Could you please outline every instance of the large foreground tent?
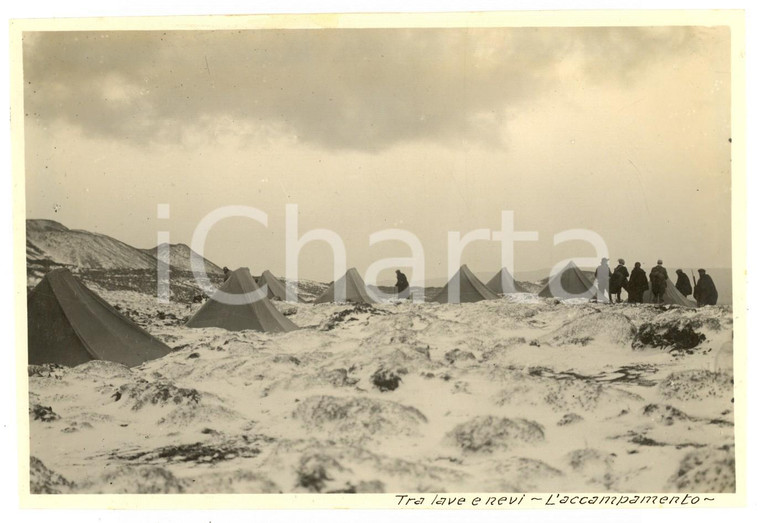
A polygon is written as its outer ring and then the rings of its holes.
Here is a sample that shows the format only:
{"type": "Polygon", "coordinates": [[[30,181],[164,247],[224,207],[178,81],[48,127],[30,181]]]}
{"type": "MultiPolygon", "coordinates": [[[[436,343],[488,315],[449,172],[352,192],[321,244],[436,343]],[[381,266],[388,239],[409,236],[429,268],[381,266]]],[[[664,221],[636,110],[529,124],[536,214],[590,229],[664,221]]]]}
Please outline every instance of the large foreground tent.
{"type": "Polygon", "coordinates": [[[529,291],[515,281],[511,273],[504,266],[486,285],[490,290],[497,294],[524,293],[529,291]]]}
{"type": "Polygon", "coordinates": [[[551,277],[547,283],[537,295],[548,298],[550,297],[566,299],[567,298],[580,298],[578,297],[593,298],[596,294],[596,289],[592,281],[571,261],[560,272],[551,277]]]}
{"type": "Polygon", "coordinates": [[[91,360],[105,360],[120,363],[131,367],[168,354],[171,349],[117,311],[109,304],[74,277],[68,269],[55,269],[47,274],[29,294],[27,300],[28,336],[28,358],[30,364],[55,363],[68,366],[75,366],[91,360]]]}
{"type": "MultiPolygon", "coordinates": [[[[698,307],[695,301],[689,299],[681,294],[670,279],[666,279],[666,289],[663,298],[663,304],[673,304],[688,307],[698,307]]],[[[643,303],[652,303],[651,283],[648,290],[643,293],[643,303]]]]}
{"type": "Polygon", "coordinates": [[[433,299],[432,301],[440,303],[465,303],[476,302],[484,300],[498,299],[500,297],[476,277],[466,265],[462,265],[457,272],[433,299]]]}
{"type": "Polygon", "coordinates": [[[372,304],[377,302],[368,294],[365,282],[355,268],[350,268],[344,276],[334,282],[316,299],[314,303],[346,302],[372,304]]]}
{"type": "MultiPolygon", "coordinates": [[[[259,287],[265,285],[266,283],[268,292],[268,298],[283,301],[287,300],[286,286],[268,270],[265,270],[260,277],[255,280],[259,287]]],[[[298,302],[305,302],[295,293],[298,302]]]]}
{"type": "Polygon", "coordinates": [[[281,313],[266,296],[255,299],[248,299],[243,295],[260,290],[258,286],[251,275],[248,268],[239,268],[229,274],[228,278],[223,284],[195,314],[185,325],[192,328],[215,327],[226,329],[231,331],[254,330],[265,332],[288,332],[299,328],[281,313]],[[226,299],[223,293],[230,295],[231,299],[226,299]],[[240,303],[229,303],[235,301],[240,303]]]}

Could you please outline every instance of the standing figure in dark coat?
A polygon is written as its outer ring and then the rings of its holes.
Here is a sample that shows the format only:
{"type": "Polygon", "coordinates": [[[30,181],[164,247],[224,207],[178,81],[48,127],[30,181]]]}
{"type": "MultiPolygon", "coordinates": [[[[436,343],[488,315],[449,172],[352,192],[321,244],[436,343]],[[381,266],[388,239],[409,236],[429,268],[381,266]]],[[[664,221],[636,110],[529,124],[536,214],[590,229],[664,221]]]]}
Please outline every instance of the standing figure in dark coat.
{"type": "Polygon", "coordinates": [[[676,284],[675,285],[676,289],[685,297],[691,295],[692,291],[692,286],[690,281],[687,275],[679,268],[676,272],[677,276],[678,275],[676,284]]]}
{"type": "Polygon", "coordinates": [[[597,284],[597,292],[596,301],[604,301],[608,298],[605,297],[605,291],[609,297],[610,296],[610,304],[611,302],[611,298],[609,291],[609,284],[612,273],[608,264],[608,258],[602,258],[601,263],[597,268],[595,272],[595,276],[597,284]]]}
{"type": "Polygon", "coordinates": [[[664,303],[664,296],[667,284],[668,276],[667,271],[663,266],[663,262],[661,259],[657,261],[657,265],[650,272],[650,280],[652,295],[652,302],[657,304],[664,303]]]}
{"type": "Polygon", "coordinates": [[[625,262],[622,258],[618,260],[618,265],[613,272],[610,281],[610,286],[609,290],[611,299],[613,295],[615,295],[617,304],[621,302],[621,290],[626,289],[627,291],[629,272],[625,266],[625,262]]]}
{"type": "Polygon", "coordinates": [[[704,269],[698,269],[699,279],[694,289],[694,298],[696,299],[698,306],[712,305],[716,305],[718,297],[717,290],[711,277],[707,275],[704,269]]]}
{"type": "Polygon", "coordinates": [[[640,262],[636,262],[634,267],[631,272],[627,290],[629,298],[628,299],[629,303],[643,303],[643,294],[649,287],[646,272],[641,267],[640,262]]]}
{"type": "Polygon", "coordinates": [[[229,278],[230,272],[228,268],[228,267],[224,266],[226,267],[223,268],[224,278],[225,283],[229,278]]]}
{"type": "Polygon", "coordinates": [[[397,282],[396,281],[397,297],[406,299],[409,295],[409,284],[407,278],[400,270],[396,270],[397,282]]]}

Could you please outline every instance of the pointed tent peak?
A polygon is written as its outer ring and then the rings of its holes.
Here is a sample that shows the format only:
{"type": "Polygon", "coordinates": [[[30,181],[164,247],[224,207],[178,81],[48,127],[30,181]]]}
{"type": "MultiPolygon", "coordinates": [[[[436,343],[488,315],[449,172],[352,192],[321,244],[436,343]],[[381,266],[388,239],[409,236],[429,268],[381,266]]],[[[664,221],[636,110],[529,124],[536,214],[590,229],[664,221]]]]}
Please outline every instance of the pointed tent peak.
{"type": "Polygon", "coordinates": [[[230,270],[230,275],[234,275],[237,277],[250,277],[252,280],[253,278],[251,275],[250,269],[247,267],[240,267],[231,272],[230,270]]]}
{"type": "Polygon", "coordinates": [[[506,267],[502,267],[486,285],[491,290],[497,294],[522,293],[530,292],[518,282],[514,278],[506,267]]]}
{"type": "Polygon", "coordinates": [[[374,304],[378,301],[371,297],[368,291],[366,284],[356,268],[353,267],[348,269],[342,277],[331,283],[327,289],[313,303],[345,302],[374,304]]]}
{"type": "Polygon", "coordinates": [[[571,259],[560,272],[551,275],[547,283],[541,290],[538,295],[542,297],[551,297],[564,299],[571,298],[592,298],[595,294],[595,288],[594,284],[578,267],[571,259]]]}
{"type": "MultiPolygon", "coordinates": [[[[256,279],[256,283],[260,286],[266,285],[269,299],[276,299],[282,301],[287,301],[287,288],[285,284],[270,271],[267,269],[256,279]]],[[[296,292],[294,293],[298,302],[304,303],[304,300],[298,295],[296,287],[296,292]]]]}
{"type": "Polygon", "coordinates": [[[356,268],[357,267],[352,267],[347,270],[345,275],[342,277],[346,278],[350,276],[350,277],[357,278],[364,282],[364,278],[362,278],[362,276],[356,268]]]}
{"type": "Polygon", "coordinates": [[[94,359],[117,362],[131,367],[136,366],[146,361],[159,358],[169,353],[171,349],[120,313],[80,281],[65,267],[48,272],[27,297],[28,353],[30,364],[53,363],[74,366],[94,359]]]}
{"type": "Polygon", "coordinates": [[[443,303],[470,303],[484,300],[499,299],[498,295],[491,290],[464,264],[459,269],[433,299],[434,302],[443,303]]]}
{"type": "Polygon", "coordinates": [[[239,299],[231,304],[224,294],[239,296],[254,292],[260,289],[247,267],[242,267],[230,272],[228,279],[222,285],[190,319],[185,325],[192,328],[217,327],[232,331],[249,330],[255,330],[263,332],[287,332],[298,329],[296,325],[281,313],[266,296],[257,297],[250,299],[239,299]]]}

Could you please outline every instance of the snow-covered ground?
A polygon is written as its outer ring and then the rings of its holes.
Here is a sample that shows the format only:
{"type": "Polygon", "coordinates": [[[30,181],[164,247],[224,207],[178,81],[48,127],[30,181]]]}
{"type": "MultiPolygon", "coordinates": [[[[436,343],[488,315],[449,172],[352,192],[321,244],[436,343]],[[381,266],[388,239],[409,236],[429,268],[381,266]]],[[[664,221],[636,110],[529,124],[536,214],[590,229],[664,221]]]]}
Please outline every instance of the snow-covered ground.
{"type": "Polygon", "coordinates": [[[285,335],[184,328],[181,323],[200,306],[176,303],[161,306],[144,293],[100,290],[101,295],[174,349],[171,354],[133,369],[98,360],[74,368],[30,367],[30,418],[33,492],[116,493],[439,492],[587,491],[644,492],[670,491],[731,492],[735,489],[732,358],[732,316],[729,308],[690,309],[560,302],[522,295],[471,304],[391,303],[370,307],[276,303],[302,329],[285,335]]]}

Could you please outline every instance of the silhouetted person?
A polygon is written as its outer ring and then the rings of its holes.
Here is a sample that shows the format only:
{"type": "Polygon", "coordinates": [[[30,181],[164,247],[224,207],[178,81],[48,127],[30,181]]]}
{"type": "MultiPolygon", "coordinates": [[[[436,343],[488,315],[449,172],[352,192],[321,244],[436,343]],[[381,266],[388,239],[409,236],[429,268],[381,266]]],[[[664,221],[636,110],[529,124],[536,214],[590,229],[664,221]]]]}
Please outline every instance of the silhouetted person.
{"type": "Polygon", "coordinates": [[[634,267],[631,271],[627,289],[628,293],[628,299],[629,303],[643,303],[643,294],[649,287],[647,276],[645,271],[641,267],[640,262],[636,262],[634,267]]]}
{"type": "Polygon", "coordinates": [[[400,270],[396,270],[397,282],[396,281],[397,296],[400,298],[404,298],[408,297],[409,291],[409,284],[407,278],[400,270]]]}
{"type": "Polygon", "coordinates": [[[680,269],[676,270],[677,280],[675,284],[676,289],[685,297],[691,295],[692,291],[692,286],[690,281],[687,275],[680,269]]]}
{"type": "Polygon", "coordinates": [[[613,272],[610,281],[609,286],[610,298],[612,302],[612,296],[615,295],[617,304],[621,302],[621,292],[623,289],[627,289],[629,273],[625,265],[624,259],[618,259],[618,265],[613,272]]]}
{"type": "Polygon", "coordinates": [[[696,299],[698,306],[712,305],[716,305],[718,297],[717,290],[711,277],[707,275],[705,269],[698,269],[699,278],[694,289],[694,298],[696,299]]]}
{"type": "Polygon", "coordinates": [[[608,258],[602,258],[600,263],[595,272],[595,276],[597,283],[597,295],[596,299],[598,301],[605,301],[605,291],[611,299],[609,292],[609,285],[612,274],[608,264],[608,258]]]}
{"type": "Polygon", "coordinates": [[[652,302],[657,304],[664,303],[664,298],[668,277],[667,271],[663,266],[663,261],[660,259],[655,267],[651,269],[649,278],[650,280],[652,295],[652,302]]]}
{"type": "Polygon", "coordinates": [[[230,270],[225,266],[223,269],[224,277],[224,278],[225,283],[228,279],[230,274],[230,270]]]}

